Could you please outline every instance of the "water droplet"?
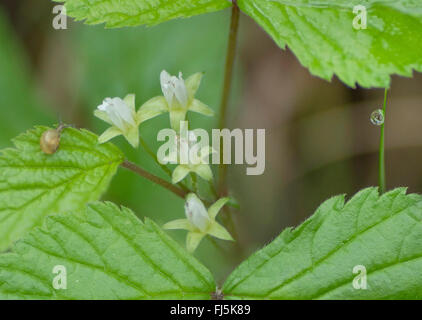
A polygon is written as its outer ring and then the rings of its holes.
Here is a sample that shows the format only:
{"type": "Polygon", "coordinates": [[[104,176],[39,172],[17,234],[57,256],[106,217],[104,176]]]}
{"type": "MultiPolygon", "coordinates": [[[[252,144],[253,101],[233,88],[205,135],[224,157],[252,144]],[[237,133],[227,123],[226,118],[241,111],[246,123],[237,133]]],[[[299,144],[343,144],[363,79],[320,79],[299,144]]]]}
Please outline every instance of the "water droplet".
{"type": "Polygon", "coordinates": [[[370,119],[371,123],[375,125],[380,126],[383,124],[384,124],[384,115],[383,110],[379,109],[377,109],[371,113],[370,119]]]}

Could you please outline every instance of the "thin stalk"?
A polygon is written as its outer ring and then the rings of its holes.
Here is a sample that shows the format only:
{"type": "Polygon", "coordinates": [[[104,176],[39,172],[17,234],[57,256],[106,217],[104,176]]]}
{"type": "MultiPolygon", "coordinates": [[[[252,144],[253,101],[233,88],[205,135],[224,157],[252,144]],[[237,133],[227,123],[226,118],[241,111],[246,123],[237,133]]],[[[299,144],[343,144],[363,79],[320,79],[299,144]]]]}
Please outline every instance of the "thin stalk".
{"type": "MultiPolygon", "coordinates": [[[[236,0],[232,0],[233,4],[232,8],[230,28],[227,51],[225,67],[225,73],[224,78],[223,91],[221,101],[220,111],[219,126],[220,130],[226,126],[227,110],[228,102],[230,95],[233,73],[233,69],[235,57],[237,43],[237,39],[239,20],[239,8],[236,0]]],[[[227,170],[227,166],[223,164],[222,157],[222,143],[220,140],[220,154],[219,177],[219,194],[224,196],[227,192],[226,180],[227,170]]]]}
{"type": "MultiPolygon", "coordinates": [[[[151,157],[162,169],[171,179],[172,175],[172,171],[166,166],[159,162],[157,155],[152,150],[141,136],[140,138],[140,142],[143,148],[151,157]]],[[[179,184],[182,189],[187,193],[190,191],[181,181],[179,184]]]]}
{"type": "Polygon", "coordinates": [[[171,177],[172,175],[172,173],[170,169],[164,165],[159,162],[157,157],[155,153],[153,152],[145,141],[141,136],[140,138],[140,142],[143,148],[151,157],[162,169],[164,171],[171,177]]]}
{"type": "Polygon", "coordinates": [[[125,160],[121,165],[121,167],[125,168],[137,174],[142,177],[147,179],[165,188],[183,199],[185,199],[185,197],[187,193],[183,190],[167,181],[159,177],[152,174],[141,168],[135,164],[129,161],[125,160]]]}
{"type": "Polygon", "coordinates": [[[384,133],[385,129],[386,111],[386,107],[388,92],[388,88],[386,88],[385,91],[384,95],[383,114],[384,120],[381,126],[380,140],[379,147],[379,184],[380,194],[385,193],[386,189],[385,165],[385,135],[384,133]]]}
{"type": "Polygon", "coordinates": [[[192,188],[192,189],[194,193],[198,193],[198,189],[197,180],[196,174],[192,173],[191,172],[192,188]]]}
{"type": "Polygon", "coordinates": [[[208,181],[210,190],[212,194],[216,201],[217,199],[218,201],[218,194],[213,181],[211,180],[208,181]]]}

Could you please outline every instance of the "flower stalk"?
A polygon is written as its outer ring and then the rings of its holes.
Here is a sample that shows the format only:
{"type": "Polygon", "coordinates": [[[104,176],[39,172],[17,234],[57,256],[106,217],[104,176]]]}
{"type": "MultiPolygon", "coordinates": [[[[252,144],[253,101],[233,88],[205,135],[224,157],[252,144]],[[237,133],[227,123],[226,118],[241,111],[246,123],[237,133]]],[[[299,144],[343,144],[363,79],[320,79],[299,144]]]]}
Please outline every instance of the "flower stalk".
{"type": "MultiPolygon", "coordinates": [[[[156,154],[151,149],[142,137],[140,137],[140,141],[141,145],[143,148],[150,156],[161,169],[171,178],[172,176],[172,171],[166,166],[160,163],[160,162],[158,159],[156,154]]],[[[184,185],[185,184],[179,183],[179,184],[180,186],[186,194],[187,193],[191,191],[184,185]]]]}
{"type": "Polygon", "coordinates": [[[158,184],[167,189],[176,195],[184,199],[187,193],[183,190],[169,182],[157,176],[156,176],[141,168],[135,164],[129,161],[125,160],[121,165],[121,167],[125,168],[135,173],[140,176],[145,178],[157,184],[158,184]]]}
{"type": "MultiPolygon", "coordinates": [[[[233,69],[236,51],[239,20],[239,15],[240,11],[236,0],[232,0],[233,4],[232,8],[230,28],[227,52],[226,58],[224,79],[223,90],[220,107],[219,126],[219,130],[223,129],[226,125],[227,111],[228,102],[230,95],[233,73],[233,69]]],[[[220,151],[219,179],[219,194],[224,197],[227,193],[227,183],[226,179],[227,171],[227,166],[223,162],[223,156],[220,151]]],[[[222,150],[222,142],[220,142],[220,150],[222,150]]]]}
{"type": "Polygon", "coordinates": [[[386,189],[385,163],[385,132],[384,134],[385,128],[386,110],[386,106],[388,94],[388,88],[386,88],[384,94],[383,114],[384,120],[382,124],[380,129],[381,131],[380,135],[379,152],[379,189],[381,194],[385,193],[386,189]]]}
{"type": "MultiPolygon", "coordinates": [[[[220,107],[219,128],[221,130],[226,127],[227,117],[227,111],[230,94],[232,83],[234,62],[235,60],[237,43],[240,11],[236,0],[233,0],[229,35],[225,67],[225,73],[224,77],[223,90],[220,107]]],[[[220,140],[220,156],[218,188],[218,196],[227,196],[228,192],[227,187],[227,165],[223,163],[223,142],[220,140]]],[[[222,218],[225,223],[236,240],[237,234],[231,212],[228,208],[224,208],[224,215],[222,218]]]]}

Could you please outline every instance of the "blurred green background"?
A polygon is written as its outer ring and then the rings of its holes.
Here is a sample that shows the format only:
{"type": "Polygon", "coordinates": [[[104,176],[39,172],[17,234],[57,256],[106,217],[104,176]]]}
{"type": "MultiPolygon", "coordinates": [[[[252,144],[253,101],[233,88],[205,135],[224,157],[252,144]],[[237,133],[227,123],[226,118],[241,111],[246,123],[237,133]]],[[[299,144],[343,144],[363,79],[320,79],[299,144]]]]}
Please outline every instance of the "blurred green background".
{"type": "MultiPolygon", "coordinates": [[[[260,176],[246,176],[244,166],[229,167],[229,182],[231,191],[242,207],[234,213],[240,242],[244,257],[269,242],[287,226],[296,226],[313,213],[320,203],[333,195],[344,193],[351,195],[363,187],[377,185],[377,152],[379,129],[370,123],[369,114],[382,105],[383,90],[349,89],[336,79],[330,83],[311,76],[288,50],[283,52],[249,17],[242,16],[240,22],[240,39],[237,58],[235,83],[229,110],[229,128],[266,128],[266,172],[260,176]]],[[[0,148],[11,146],[10,139],[34,125],[52,125],[60,120],[101,133],[107,127],[91,114],[105,97],[123,96],[128,93],[136,93],[137,107],[149,98],[160,94],[159,73],[163,68],[172,73],[180,71],[186,76],[198,71],[206,72],[197,96],[218,113],[230,16],[230,10],[166,23],[155,27],[107,30],[100,26],[88,26],[68,20],[68,30],[55,30],[52,26],[54,4],[49,1],[29,0],[0,0],[0,148]]],[[[422,138],[420,131],[422,120],[422,76],[417,73],[413,79],[394,77],[390,95],[386,125],[387,187],[408,186],[411,192],[422,192],[422,138]]],[[[140,217],[148,216],[160,224],[184,216],[183,202],[165,190],[124,170],[120,170],[104,198],[133,209],[140,217]]],[[[243,257],[233,253],[234,246],[217,240],[223,252],[206,239],[195,254],[221,281],[243,257]]],[[[162,177],[167,178],[142,149],[135,151],[120,137],[112,141],[126,152],[128,158],[162,177]]],[[[159,130],[169,125],[168,116],[161,116],[141,125],[141,134],[154,149],[158,147],[155,137],[159,130]]],[[[211,119],[193,114],[189,116],[194,128],[201,127],[209,130],[217,125],[217,118],[211,119]]],[[[183,244],[186,234],[182,231],[174,231],[170,234],[183,244]]]]}

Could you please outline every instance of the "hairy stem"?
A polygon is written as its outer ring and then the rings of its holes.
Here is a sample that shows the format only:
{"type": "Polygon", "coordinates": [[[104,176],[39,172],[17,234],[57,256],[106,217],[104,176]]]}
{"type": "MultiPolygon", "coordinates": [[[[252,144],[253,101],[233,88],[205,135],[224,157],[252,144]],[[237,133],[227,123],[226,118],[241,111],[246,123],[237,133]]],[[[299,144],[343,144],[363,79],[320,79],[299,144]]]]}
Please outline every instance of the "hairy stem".
{"type": "Polygon", "coordinates": [[[384,96],[383,113],[384,121],[381,126],[381,130],[379,148],[379,186],[380,192],[381,194],[385,192],[386,190],[385,163],[385,135],[384,133],[385,129],[386,111],[386,107],[388,92],[388,88],[386,88],[385,91],[384,96]]]}
{"type": "MultiPolygon", "coordinates": [[[[224,79],[223,90],[220,109],[219,128],[220,130],[224,128],[226,124],[227,110],[228,102],[230,95],[233,73],[233,69],[235,57],[236,50],[238,29],[239,21],[239,8],[237,4],[236,0],[232,0],[233,4],[232,8],[230,28],[227,52],[226,58],[224,79]]],[[[223,164],[222,157],[222,143],[220,140],[220,154],[219,177],[219,194],[224,196],[227,192],[227,184],[226,180],[227,170],[227,166],[223,164]]]]}
{"type": "Polygon", "coordinates": [[[137,174],[142,177],[147,179],[163,187],[172,192],[176,195],[184,199],[187,193],[183,190],[167,181],[159,177],[152,174],[141,168],[135,164],[129,161],[125,160],[121,165],[121,167],[125,168],[137,174]]]}

